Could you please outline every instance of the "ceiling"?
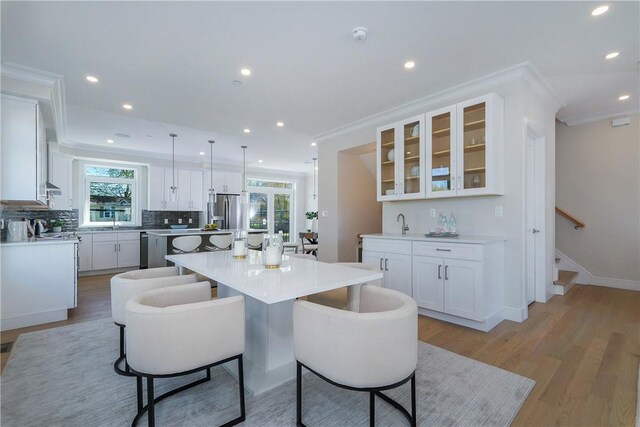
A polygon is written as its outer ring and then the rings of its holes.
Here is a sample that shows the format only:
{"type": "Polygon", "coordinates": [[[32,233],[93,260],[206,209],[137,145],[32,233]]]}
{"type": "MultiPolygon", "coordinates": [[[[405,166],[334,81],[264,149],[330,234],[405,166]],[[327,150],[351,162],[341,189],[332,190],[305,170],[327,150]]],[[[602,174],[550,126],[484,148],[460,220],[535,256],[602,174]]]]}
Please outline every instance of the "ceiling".
{"type": "Polygon", "coordinates": [[[250,165],[295,172],[310,172],[309,159],[315,155],[312,137],[371,115],[528,60],[536,66],[565,105],[558,113],[559,119],[571,121],[639,109],[640,2],[612,2],[610,11],[596,18],[590,15],[597,2],[34,2],[2,1],[2,60],[61,74],[64,78],[67,113],[65,143],[166,156],[171,152],[170,131],[178,133],[177,152],[198,162],[201,150],[208,154],[207,139],[216,138],[216,162],[240,163],[242,144],[248,145],[247,155],[250,165]],[[369,36],[365,43],[354,42],[350,31],[359,24],[368,28],[369,36]],[[605,61],[604,54],[619,50],[620,57],[605,61]],[[91,74],[101,79],[96,85],[86,82],[85,76],[91,74]],[[416,67],[409,71],[402,67],[406,60],[415,60],[416,67]],[[625,103],[616,99],[624,92],[631,96],[625,103]],[[253,70],[247,78],[239,73],[243,67],[253,70]],[[123,111],[122,103],[132,104],[133,110],[123,111]],[[128,134],[129,138],[113,136],[117,133],[128,134]],[[282,128],[276,126],[277,120],[286,123],[282,128]]]}

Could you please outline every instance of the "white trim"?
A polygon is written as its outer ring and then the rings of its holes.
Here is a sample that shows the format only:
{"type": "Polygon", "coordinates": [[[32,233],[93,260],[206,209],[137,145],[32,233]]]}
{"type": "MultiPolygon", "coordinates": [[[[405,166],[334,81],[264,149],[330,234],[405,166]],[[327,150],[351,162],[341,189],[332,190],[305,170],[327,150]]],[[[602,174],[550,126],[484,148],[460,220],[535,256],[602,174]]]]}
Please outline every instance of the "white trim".
{"type": "Polygon", "coordinates": [[[592,276],[591,285],[600,286],[611,288],[630,290],[636,291],[640,291],[640,281],[636,280],[621,279],[600,277],[598,276],[592,276]]]}
{"type": "Polygon", "coordinates": [[[533,88],[539,92],[546,99],[558,104],[558,108],[564,104],[547,83],[529,60],[441,91],[363,118],[325,132],[315,135],[311,139],[317,142],[365,128],[375,128],[416,114],[417,111],[428,111],[448,105],[484,92],[491,92],[495,87],[518,80],[523,79],[532,84],[533,88]]]}
{"type": "Polygon", "coordinates": [[[68,318],[68,311],[67,308],[55,309],[36,313],[32,313],[9,318],[2,318],[2,326],[1,330],[4,331],[31,326],[48,323],[65,320],[68,318]]]}
{"type": "Polygon", "coordinates": [[[571,271],[575,271],[579,274],[575,281],[581,284],[588,284],[592,283],[593,279],[593,275],[587,270],[579,264],[573,260],[565,254],[556,248],[555,253],[556,257],[560,257],[560,262],[556,264],[556,268],[571,271]]]}
{"type": "Polygon", "coordinates": [[[585,124],[619,116],[631,115],[640,114],[640,108],[634,108],[636,109],[618,110],[611,110],[585,116],[579,116],[568,118],[564,120],[560,118],[559,120],[563,122],[568,126],[573,126],[585,124]]]}
{"type": "Polygon", "coordinates": [[[528,318],[528,306],[518,308],[516,307],[512,307],[504,306],[502,312],[503,319],[521,323],[528,318]]]}
{"type": "Polygon", "coordinates": [[[418,307],[418,313],[421,315],[441,320],[471,328],[485,332],[488,332],[505,319],[504,316],[504,310],[499,310],[491,314],[483,321],[477,321],[465,318],[420,307],[418,307]]]}

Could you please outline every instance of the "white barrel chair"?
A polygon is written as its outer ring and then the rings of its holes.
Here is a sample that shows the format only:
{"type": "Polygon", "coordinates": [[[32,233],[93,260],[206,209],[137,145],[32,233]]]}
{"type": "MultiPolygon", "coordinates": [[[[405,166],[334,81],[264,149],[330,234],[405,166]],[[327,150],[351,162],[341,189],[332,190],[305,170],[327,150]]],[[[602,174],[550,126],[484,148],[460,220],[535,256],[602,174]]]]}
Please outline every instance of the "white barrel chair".
{"type": "Polygon", "coordinates": [[[196,274],[192,274],[180,276],[178,267],[163,267],[159,268],[155,268],[129,271],[112,276],[110,284],[112,319],[119,328],[120,344],[119,356],[114,363],[114,368],[115,372],[121,375],[131,376],[126,365],[124,370],[119,365],[126,359],[125,344],[125,328],[126,324],[125,315],[125,306],[129,299],[137,295],[147,291],[164,287],[197,282],[196,274]]]}
{"type": "Polygon", "coordinates": [[[261,250],[262,248],[263,237],[264,233],[249,233],[247,237],[247,241],[248,249],[257,250],[261,250]]]}
{"type": "Polygon", "coordinates": [[[205,249],[209,251],[219,251],[230,250],[233,240],[233,235],[229,233],[230,234],[214,234],[209,237],[209,242],[212,246],[205,246],[205,249]]]}
{"type": "MultiPolygon", "coordinates": [[[[307,300],[319,304],[340,309],[344,309],[357,312],[359,308],[359,302],[360,288],[364,283],[323,292],[307,296],[307,300]]],[[[335,263],[337,265],[371,271],[380,271],[377,267],[361,263],[350,262],[335,263]]],[[[382,286],[382,279],[377,279],[366,283],[377,286],[382,286]]]]}
{"type": "Polygon", "coordinates": [[[190,284],[153,290],[134,297],[126,304],[126,316],[127,360],[137,380],[137,414],[131,425],[135,426],[143,414],[147,413],[149,426],[155,426],[155,404],[167,397],[212,379],[210,368],[237,359],[240,403],[240,416],[225,424],[229,426],[242,422],[245,418],[243,355],[245,347],[245,306],[244,295],[211,300],[209,282],[198,282],[190,284]],[[154,398],[154,379],[165,378],[191,374],[205,369],[207,376],[154,398]],[[147,383],[147,404],[143,405],[143,377],[147,383]],[[212,325],[226,325],[222,328],[212,328],[212,325]]]}
{"type": "Polygon", "coordinates": [[[370,426],[375,424],[375,396],[382,398],[400,411],[409,421],[412,426],[416,426],[415,375],[418,348],[417,331],[417,306],[414,300],[401,292],[370,285],[362,285],[360,289],[360,312],[354,312],[332,308],[301,300],[295,301],[293,313],[294,323],[294,348],[297,367],[296,408],[296,420],[298,426],[302,425],[303,380],[302,371],[303,367],[330,383],[341,388],[370,393],[370,426]],[[397,387],[411,381],[411,412],[381,392],[397,387]]]}
{"type": "Polygon", "coordinates": [[[172,252],[175,254],[181,254],[188,253],[197,252],[199,247],[202,242],[202,236],[181,236],[173,239],[172,242],[172,252]]]}

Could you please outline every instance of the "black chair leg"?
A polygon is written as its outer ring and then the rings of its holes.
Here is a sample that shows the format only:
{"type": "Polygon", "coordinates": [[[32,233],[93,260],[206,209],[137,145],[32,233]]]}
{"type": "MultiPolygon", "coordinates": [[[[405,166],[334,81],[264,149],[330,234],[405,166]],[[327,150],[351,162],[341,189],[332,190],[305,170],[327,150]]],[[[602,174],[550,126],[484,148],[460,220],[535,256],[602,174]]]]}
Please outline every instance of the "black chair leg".
{"type": "Polygon", "coordinates": [[[416,385],[415,372],[411,380],[411,403],[412,419],[411,423],[412,427],[416,427],[417,423],[416,410],[416,385]]]}
{"type": "Polygon", "coordinates": [[[147,401],[148,401],[147,405],[148,427],[155,427],[154,399],[154,383],[152,377],[147,377],[147,401]]]}
{"type": "Polygon", "coordinates": [[[142,377],[137,375],[136,380],[136,389],[137,403],[137,407],[138,413],[141,413],[143,409],[143,396],[142,377]]]}
{"type": "Polygon", "coordinates": [[[119,325],[119,329],[120,347],[120,355],[119,353],[120,358],[124,358],[125,356],[125,332],[124,327],[123,325],[119,325]]]}
{"type": "Polygon", "coordinates": [[[296,362],[297,364],[296,379],[296,424],[300,427],[305,425],[302,422],[302,366],[300,362],[296,362]]]}
{"type": "Polygon", "coordinates": [[[242,423],[245,419],[245,399],[244,380],[243,361],[243,357],[241,354],[238,359],[238,368],[239,390],[240,405],[241,415],[241,420],[238,421],[242,423]]]}
{"type": "Polygon", "coordinates": [[[371,391],[373,392],[370,392],[370,427],[374,427],[375,425],[375,392],[371,391]]]}

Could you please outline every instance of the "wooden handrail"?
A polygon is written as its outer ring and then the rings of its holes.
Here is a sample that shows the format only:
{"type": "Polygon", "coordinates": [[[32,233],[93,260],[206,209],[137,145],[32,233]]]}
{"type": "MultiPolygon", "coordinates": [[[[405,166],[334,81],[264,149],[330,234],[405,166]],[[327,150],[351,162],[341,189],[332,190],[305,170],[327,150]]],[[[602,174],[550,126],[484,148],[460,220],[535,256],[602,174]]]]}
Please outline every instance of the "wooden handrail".
{"type": "Polygon", "coordinates": [[[556,213],[564,217],[570,221],[574,224],[575,224],[574,228],[577,229],[583,228],[587,225],[575,217],[565,211],[561,209],[556,206],[555,209],[556,213]]]}

